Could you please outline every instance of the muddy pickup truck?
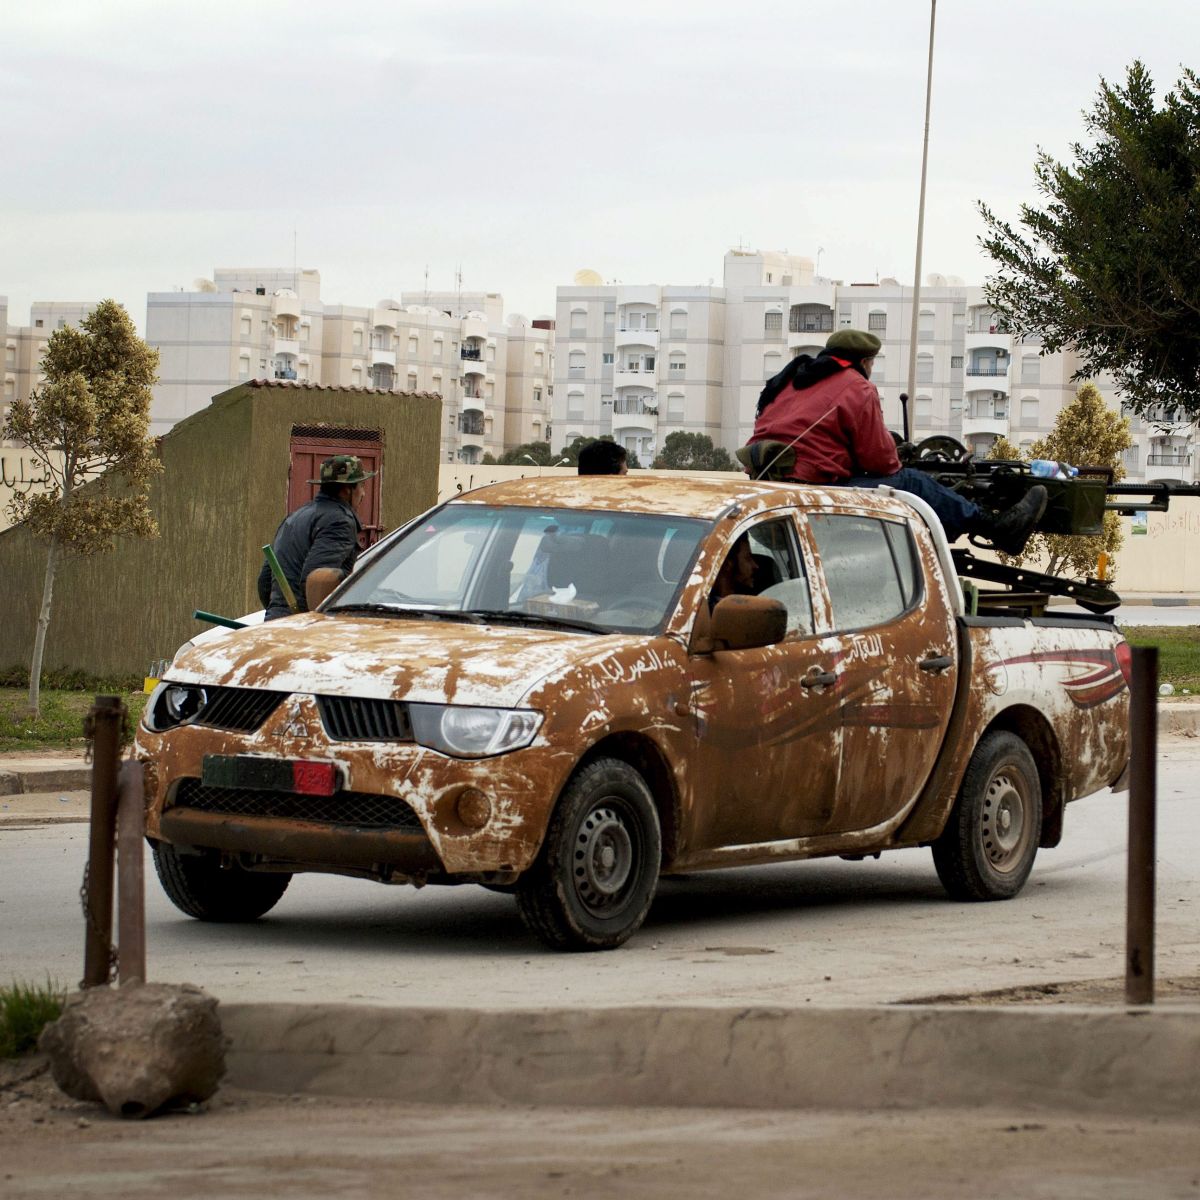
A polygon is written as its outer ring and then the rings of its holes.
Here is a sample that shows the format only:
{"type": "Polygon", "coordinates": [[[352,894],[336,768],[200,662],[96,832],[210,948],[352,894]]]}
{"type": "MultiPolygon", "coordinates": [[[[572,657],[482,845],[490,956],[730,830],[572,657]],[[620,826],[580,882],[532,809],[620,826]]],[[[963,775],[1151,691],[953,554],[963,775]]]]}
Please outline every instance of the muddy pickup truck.
{"type": "Polygon", "coordinates": [[[316,610],[250,628],[211,631],[182,649],[146,707],[135,750],[147,769],[146,829],[163,889],[182,912],[209,921],[251,921],[275,906],[295,872],[329,872],[396,884],[476,884],[513,892],[527,926],[554,949],[611,948],[623,943],[643,922],[663,873],[930,846],[938,876],[953,899],[996,901],[1019,893],[1040,847],[1059,843],[1067,802],[1119,782],[1126,768],[1129,649],[1107,616],[1028,616],[993,596],[986,615],[971,615],[940,525],[920,500],[899,494],[711,479],[627,476],[513,481],[465,494],[428,512],[383,543],[316,610]]]}

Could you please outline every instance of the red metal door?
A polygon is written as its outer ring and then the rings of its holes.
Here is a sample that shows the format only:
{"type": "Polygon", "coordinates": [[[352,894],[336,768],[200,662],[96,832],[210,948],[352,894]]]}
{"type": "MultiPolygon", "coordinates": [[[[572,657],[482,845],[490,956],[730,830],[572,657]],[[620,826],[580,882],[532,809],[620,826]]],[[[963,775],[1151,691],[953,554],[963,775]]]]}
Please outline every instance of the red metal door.
{"type": "Polygon", "coordinates": [[[365,471],[376,473],[364,484],[362,497],[358,506],[358,515],[363,527],[361,541],[364,548],[377,540],[383,531],[380,503],[380,486],[383,457],[382,437],[379,431],[315,426],[294,426],[290,441],[290,460],[287,493],[287,513],[291,512],[308,502],[317,494],[319,485],[308,481],[318,479],[322,460],[342,454],[359,456],[365,471]]]}

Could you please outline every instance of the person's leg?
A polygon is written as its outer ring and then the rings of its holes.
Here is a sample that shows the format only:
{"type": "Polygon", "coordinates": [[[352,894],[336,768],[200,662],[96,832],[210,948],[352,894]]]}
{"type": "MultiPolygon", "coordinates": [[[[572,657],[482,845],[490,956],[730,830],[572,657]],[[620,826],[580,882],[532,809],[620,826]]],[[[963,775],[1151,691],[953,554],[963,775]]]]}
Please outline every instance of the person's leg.
{"type": "Polygon", "coordinates": [[[846,481],[845,486],[868,487],[888,486],[917,495],[928,503],[942,523],[948,540],[952,542],[969,532],[983,532],[984,514],[977,505],[941,484],[922,471],[911,468],[902,468],[898,473],[885,477],[854,477],[846,481]]]}

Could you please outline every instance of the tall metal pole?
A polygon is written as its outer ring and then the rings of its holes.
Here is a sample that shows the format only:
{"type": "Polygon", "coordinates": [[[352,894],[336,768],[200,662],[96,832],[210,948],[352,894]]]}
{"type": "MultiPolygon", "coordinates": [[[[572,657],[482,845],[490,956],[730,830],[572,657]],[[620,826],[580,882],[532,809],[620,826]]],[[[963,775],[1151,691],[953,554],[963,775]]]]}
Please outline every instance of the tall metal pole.
{"type": "Polygon", "coordinates": [[[1131,750],[1128,825],[1127,910],[1125,991],[1126,1003],[1132,1005],[1152,1004],[1154,1000],[1155,910],[1156,764],[1158,650],[1153,647],[1133,647],[1130,716],[1131,750]]]}
{"type": "Polygon", "coordinates": [[[923,244],[923,237],[931,100],[935,18],[936,14],[936,0],[931,0],[931,13],[928,58],[924,132],[917,232],[913,299],[907,383],[907,393],[910,399],[915,397],[916,364],[923,244]]]}

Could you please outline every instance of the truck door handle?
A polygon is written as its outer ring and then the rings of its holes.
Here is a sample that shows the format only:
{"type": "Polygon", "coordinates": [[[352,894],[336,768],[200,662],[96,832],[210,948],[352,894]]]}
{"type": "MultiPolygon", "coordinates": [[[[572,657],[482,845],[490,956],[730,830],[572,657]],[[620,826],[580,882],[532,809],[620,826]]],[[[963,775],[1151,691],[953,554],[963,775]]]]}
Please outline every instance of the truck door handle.
{"type": "Polygon", "coordinates": [[[930,657],[920,661],[918,665],[921,670],[931,673],[937,673],[946,670],[952,666],[952,659],[950,656],[942,655],[940,656],[930,657]]]}
{"type": "Polygon", "coordinates": [[[837,682],[837,674],[830,672],[823,672],[814,667],[800,680],[801,686],[806,688],[832,686],[837,682]]]}

